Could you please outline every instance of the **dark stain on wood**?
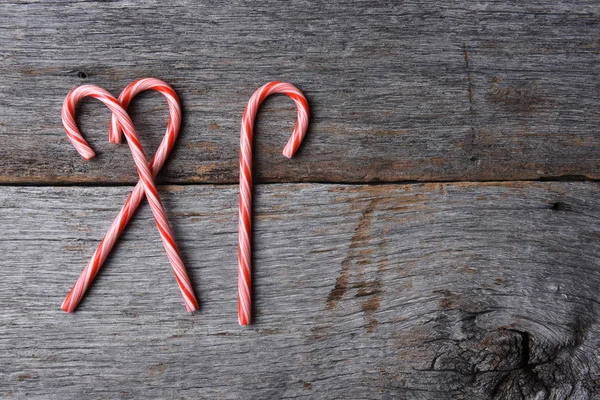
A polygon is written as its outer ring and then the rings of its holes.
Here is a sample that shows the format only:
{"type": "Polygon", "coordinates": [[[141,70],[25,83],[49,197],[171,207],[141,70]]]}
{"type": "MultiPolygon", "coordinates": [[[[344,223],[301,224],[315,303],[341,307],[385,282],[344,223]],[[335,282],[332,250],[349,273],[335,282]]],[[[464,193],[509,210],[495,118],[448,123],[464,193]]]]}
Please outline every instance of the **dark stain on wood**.
{"type": "Polygon", "coordinates": [[[342,261],[340,272],[336,280],[334,288],[330,292],[327,299],[326,305],[326,309],[333,310],[337,304],[342,298],[346,292],[348,286],[348,282],[350,277],[351,264],[351,260],[347,258],[342,261]]]}
{"type": "Polygon", "coordinates": [[[512,111],[526,113],[533,111],[538,106],[548,101],[541,96],[542,95],[536,93],[534,88],[526,87],[503,87],[493,83],[488,93],[488,97],[493,103],[498,104],[512,111]]]}
{"type": "MultiPolygon", "coordinates": [[[[373,333],[379,321],[374,316],[381,304],[383,283],[378,276],[386,265],[385,255],[379,263],[377,269],[377,274],[372,280],[367,280],[365,276],[365,269],[373,263],[373,247],[371,233],[371,227],[374,213],[383,198],[373,197],[361,212],[361,216],[353,234],[349,248],[348,255],[342,262],[341,269],[334,287],[329,294],[326,305],[326,310],[333,310],[338,302],[343,298],[349,288],[356,289],[355,297],[360,299],[360,306],[364,316],[364,328],[367,333],[373,333]],[[354,270],[354,280],[351,274],[354,270]]],[[[371,195],[370,191],[366,191],[371,195]]]]}
{"type": "Polygon", "coordinates": [[[375,313],[379,308],[381,304],[380,288],[377,288],[377,291],[371,293],[370,298],[362,302],[361,305],[362,310],[364,313],[365,323],[364,327],[366,332],[370,333],[374,332],[379,320],[373,317],[375,313]]]}
{"type": "Polygon", "coordinates": [[[342,262],[340,272],[336,280],[334,288],[329,293],[326,304],[326,309],[330,310],[334,309],[337,304],[344,296],[348,288],[352,266],[352,262],[363,263],[370,262],[364,257],[366,252],[372,251],[369,247],[370,233],[369,231],[371,226],[373,213],[379,201],[378,199],[373,199],[362,212],[357,226],[352,236],[347,257],[342,262]]]}
{"type": "Polygon", "coordinates": [[[441,294],[441,296],[438,302],[440,310],[448,310],[453,309],[457,307],[459,297],[455,294],[448,290],[436,291],[441,294]]]}

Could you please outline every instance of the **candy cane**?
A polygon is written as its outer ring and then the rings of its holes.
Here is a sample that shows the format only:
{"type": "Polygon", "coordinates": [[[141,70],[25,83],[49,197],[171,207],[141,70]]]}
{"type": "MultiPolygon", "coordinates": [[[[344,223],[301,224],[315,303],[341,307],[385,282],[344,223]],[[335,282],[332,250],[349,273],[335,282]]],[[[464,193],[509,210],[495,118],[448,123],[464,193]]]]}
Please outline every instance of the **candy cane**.
{"type": "Polygon", "coordinates": [[[254,120],[259,107],[267,96],[277,93],[285,94],[293,99],[297,107],[297,121],[293,132],[283,151],[284,156],[291,158],[297,150],[306,133],[309,117],[309,109],[307,101],[301,91],[291,84],[280,82],[270,82],[258,89],[251,97],[245,109],[241,124],[240,149],[240,196],[238,238],[238,321],[240,325],[248,325],[251,320],[251,218],[252,182],[252,145],[254,120]]]}
{"type": "Polygon", "coordinates": [[[125,226],[146,194],[148,198],[158,229],[183,297],[187,310],[191,312],[198,308],[192,287],[177,247],[157,191],[153,179],[164,163],[177,137],[181,119],[181,111],[178,97],[171,87],[164,82],[154,79],[142,79],[131,84],[124,90],[118,100],[102,89],[95,86],[86,85],[73,89],[67,96],[63,105],[62,117],[67,135],[79,153],[86,159],[92,158],[95,154],[78,130],[74,117],[76,103],[86,96],[97,98],[110,108],[113,113],[113,120],[111,126],[111,137],[120,142],[121,127],[125,134],[141,179],[131,194],[99,245],[90,261],[62,305],[62,309],[68,312],[73,311],[96,275],[125,226]],[[170,117],[166,134],[149,166],[146,161],[146,157],[131,120],[125,109],[136,94],[145,90],[156,90],[164,94],[169,103],[170,117]]]}

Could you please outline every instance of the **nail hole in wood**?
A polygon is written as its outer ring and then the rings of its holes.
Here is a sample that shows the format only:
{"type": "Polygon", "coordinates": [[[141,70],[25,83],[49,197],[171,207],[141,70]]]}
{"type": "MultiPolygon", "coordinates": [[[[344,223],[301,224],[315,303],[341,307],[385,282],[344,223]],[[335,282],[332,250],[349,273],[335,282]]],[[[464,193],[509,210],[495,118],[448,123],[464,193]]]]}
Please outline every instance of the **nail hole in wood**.
{"type": "Polygon", "coordinates": [[[563,202],[555,202],[551,205],[551,209],[555,211],[572,211],[572,207],[568,204],[563,202]]]}

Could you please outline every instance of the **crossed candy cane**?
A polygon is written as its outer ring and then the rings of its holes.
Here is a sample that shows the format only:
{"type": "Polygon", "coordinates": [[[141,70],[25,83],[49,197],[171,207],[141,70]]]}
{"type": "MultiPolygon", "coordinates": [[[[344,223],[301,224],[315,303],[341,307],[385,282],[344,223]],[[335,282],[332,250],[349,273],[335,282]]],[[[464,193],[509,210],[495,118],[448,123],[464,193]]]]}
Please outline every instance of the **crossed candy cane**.
{"type": "Polygon", "coordinates": [[[124,133],[133,156],[140,179],[80,276],[62,304],[62,309],[67,312],[73,312],[109,254],[116,241],[144,197],[147,197],[164,246],[188,311],[192,312],[198,308],[194,292],[168,222],[154,182],[154,178],[165,162],[177,137],[181,121],[181,108],[177,94],[168,84],[156,79],[148,78],[138,80],[130,84],[121,94],[118,100],[105,90],[96,86],[88,85],[79,86],[70,92],[63,103],[62,120],[68,137],[81,156],[87,160],[94,157],[95,153],[80,133],[75,120],[76,104],[85,97],[93,97],[104,103],[113,113],[109,138],[112,143],[120,143],[122,131],[124,133]],[[163,94],[168,101],[170,116],[166,133],[156,153],[148,166],[146,156],[126,108],[133,97],[144,90],[156,90],[163,94]]]}

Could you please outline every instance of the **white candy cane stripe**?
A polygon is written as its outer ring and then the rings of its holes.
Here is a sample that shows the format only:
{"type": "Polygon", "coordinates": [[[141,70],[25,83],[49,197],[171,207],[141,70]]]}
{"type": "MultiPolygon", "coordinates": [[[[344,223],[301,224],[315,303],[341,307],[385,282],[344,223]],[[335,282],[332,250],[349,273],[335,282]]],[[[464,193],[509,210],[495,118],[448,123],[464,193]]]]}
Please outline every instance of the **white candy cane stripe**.
{"type": "Polygon", "coordinates": [[[252,184],[252,151],[253,129],[254,122],[258,109],[265,98],[272,94],[278,93],[285,94],[292,98],[297,106],[297,120],[294,130],[283,151],[284,156],[290,158],[294,155],[306,134],[309,118],[309,108],[306,99],[300,90],[291,84],[280,82],[270,82],[258,89],[251,97],[245,109],[241,124],[240,147],[240,204],[239,208],[238,247],[238,321],[240,325],[248,325],[251,321],[251,222],[252,184]]]}
{"type": "Polygon", "coordinates": [[[155,79],[147,79],[134,82],[122,93],[124,104],[102,89],[94,86],[86,85],[73,89],[66,98],[63,107],[62,116],[66,133],[82,156],[92,158],[94,153],[80,133],[75,122],[75,108],[78,101],[87,96],[97,98],[110,108],[118,124],[115,129],[123,128],[141,179],[107,232],[90,261],[62,305],[63,310],[70,312],[74,310],[105,260],[117,239],[145,195],[147,196],[168,257],[184,299],[187,310],[191,312],[198,308],[194,293],[176,245],[152,177],[158,172],[164,163],[178,134],[181,118],[181,112],[178,98],[174,91],[165,83],[155,79]],[[166,134],[149,168],[146,157],[131,120],[124,108],[135,95],[141,91],[150,89],[157,90],[164,94],[169,102],[170,119],[166,134]]]}

